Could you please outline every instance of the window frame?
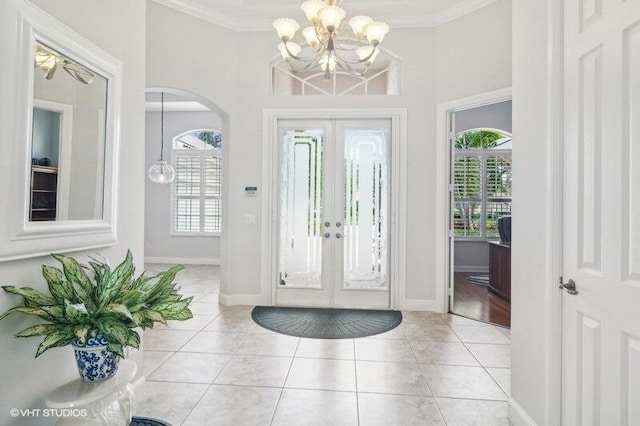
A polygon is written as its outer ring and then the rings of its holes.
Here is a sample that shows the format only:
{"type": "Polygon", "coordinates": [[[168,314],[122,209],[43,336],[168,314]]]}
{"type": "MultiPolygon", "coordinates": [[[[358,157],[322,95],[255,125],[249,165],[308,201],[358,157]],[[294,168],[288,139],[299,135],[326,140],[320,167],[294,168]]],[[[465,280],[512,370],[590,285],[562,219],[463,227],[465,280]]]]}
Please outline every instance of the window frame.
{"type": "Polygon", "coordinates": [[[178,139],[186,135],[197,132],[214,132],[222,134],[219,130],[213,129],[194,129],[181,133],[173,138],[171,152],[172,165],[176,168],[178,156],[187,155],[193,157],[198,157],[200,162],[200,194],[197,198],[200,204],[200,231],[180,231],[176,229],[177,218],[176,213],[177,200],[180,198],[195,198],[197,197],[180,196],[176,195],[177,171],[176,169],[176,177],[171,184],[170,205],[170,236],[177,236],[195,237],[210,236],[221,236],[222,232],[222,202],[223,198],[222,193],[222,187],[223,173],[222,166],[223,152],[222,148],[204,149],[193,149],[175,148],[178,139]],[[215,157],[219,158],[221,171],[220,172],[221,179],[220,186],[220,195],[214,196],[207,196],[205,189],[205,166],[207,157],[215,157]],[[204,231],[205,219],[205,202],[212,199],[220,200],[220,205],[221,227],[220,231],[204,231]]]}
{"type": "MultiPolygon", "coordinates": [[[[459,149],[453,148],[453,152],[451,168],[451,179],[453,193],[452,200],[452,204],[451,221],[454,241],[495,241],[501,238],[498,236],[487,236],[487,203],[497,202],[509,203],[512,209],[513,194],[509,197],[499,197],[502,199],[508,199],[508,201],[494,201],[489,198],[487,194],[487,161],[489,157],[509,158],[512,162],[512,149],[481,148],[479,149],[459,149]],[[455,193],[455,168],[456,160],[463,157],[477,158],[481,161],[480,197],[471,199],[461,198],[456,198],[455,193]],[[476,236],[466,235],[455,235],[455,211],[457,202],[470,202],[480,202],[480,235],[476,236]]],[[[467,132],[476,131],[489,131],[499,133],[507,137],[512,137],[509,133],[494,129],[472,129],[458,133],[460,135],[467,132]]]]}

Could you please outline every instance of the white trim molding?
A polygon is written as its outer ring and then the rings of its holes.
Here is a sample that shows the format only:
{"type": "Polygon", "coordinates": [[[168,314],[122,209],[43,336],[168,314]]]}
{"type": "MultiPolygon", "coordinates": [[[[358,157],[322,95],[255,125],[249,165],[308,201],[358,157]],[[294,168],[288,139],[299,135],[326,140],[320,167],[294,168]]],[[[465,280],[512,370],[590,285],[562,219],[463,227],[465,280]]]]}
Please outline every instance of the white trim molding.
{"type": "Polygon", "coordinates": [[[145,257],[144,260],[145,264],[172,264],[195,265],[210,265],[217,266],[221,265],[221,259],[217,258],[190,258],[168,257],[145,257]]]}
{"type": "Polygon", "coordinates": [[[262,296],[253,294],[230,294],[220,293],[219,298],[220,304],[227,306],[254,306],[262,304],[262,296]]]}
{"type": "MultiPolygon", "coordinates": [[[[261,4],[259,9],[247,9],[246,5],[238,6],[238,13],[225,13],[211,7],[207,7],[189,0],[152,0],[157,3],[203,20],[210,22],[227,29],[239,32],[254,32],[273,31],[272,22],[276,17],[283,15],[292,15],[296,12],[289,6],[276,5],[272,6],[261,4]],[[265,6],[270,13],[271,17],[265,16],[264,10],[265,6]]],[[[412,13],[414,10],[407,10],[406,16],[394,12],[403,9],[403,1],[395,1],[388,1],[383,4],[377,4],[376,14],[393,28],[433,28],[447,23],[497,2],[499,0],[466,0],[439,12],[431,14],[412,13]]],[[[416,2],[406,1],[404,3],[408,5],[416,2]]]]}
{"type": "Polygon", "coordinates": [[[392,213],[391,224],[390,264],[392,285],[390,307],[394,309],[404,308],[406,293],[406,227],[407,205],[407,112],[406,108],[356,108],[352,109],[328,108],[301,108],[297,109],[264,109],[263,114],[262,175],[261,242],[261,303],[269,306],[275,304],[275,286],[277,269],[276,248],[277,222],[276,217],[278,178],[277,174],[278,154],[278,120],[299,119],[390,119],[392,127],[391,208],[392,213]]]}
{"type": "Polygon", "coordinates": [[[511,100],[512,96],[511,87],[438,104],[437,109],[437,160],[436,179],[436,208],[435,233],[436,237],[435,282],[441,284],[436,286],[436,301],[439,305],[438,312],[449,312],[449,300],[448,296],[450,259],[448,224],[449,216],[449,184],[451,147],[449,146],[448,121],[450,113],[469,109],[490,104],[511,100]]]}

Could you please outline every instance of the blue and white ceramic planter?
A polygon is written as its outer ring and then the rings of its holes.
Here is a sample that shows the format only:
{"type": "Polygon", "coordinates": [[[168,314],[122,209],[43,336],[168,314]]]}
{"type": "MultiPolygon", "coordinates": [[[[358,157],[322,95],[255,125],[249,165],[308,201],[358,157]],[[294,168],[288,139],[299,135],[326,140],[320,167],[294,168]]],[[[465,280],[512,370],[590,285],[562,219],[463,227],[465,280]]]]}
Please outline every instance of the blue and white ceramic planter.
{"type": "Polygon", "coordinates": [[[85,346],[78,341],[72,344],[74,350],[78,368],[82,380],[86,382],[97,382],[105,380],[111,377],[117,370],[120,357],[117,355],[107,350],[107,343],[103,336],[99,335],[95,338],[88,338],[85,346]]]}

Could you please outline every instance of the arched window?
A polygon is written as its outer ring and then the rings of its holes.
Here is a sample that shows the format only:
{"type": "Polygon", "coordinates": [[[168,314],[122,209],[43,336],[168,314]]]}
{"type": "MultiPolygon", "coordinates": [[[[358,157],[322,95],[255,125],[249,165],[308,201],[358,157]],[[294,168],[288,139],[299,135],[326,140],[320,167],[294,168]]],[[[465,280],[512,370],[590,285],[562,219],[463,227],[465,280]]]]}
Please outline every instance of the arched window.
{"type": "Polygon", "coordinates": [[[365,75],[361,77],[337,70],[334,77],[330,79],[324,79],[324,72],[316,68],[304,73],[296,73],[290,70],[288,63],[280,57],[272,62],[272,95],[295,95],[299,96],[320,95],[399,95],[398,59],[392,54],[384,49],[380,48],[380,53],[374,63],[365,75]]]}
{"type": "Polygon", "coordinates": [[[453,216],[454,234],[457,239],[491,239],[500,237],[495,223],[499,217],[511,215],[512,182],[511,178],[512,162],[512,142],[511,135],[503,131],[492,129],[474,129],[457,134],[454,143],[455,155],[452,168],[454,200],[453,216]]]}
{"type": "Polygon", "coordinates": [[[222,133],[216,130],[199,129],[187,132],[174,138],[172,153],[176,176],[173,186],[172,233],[182,235],[220,234],[221,230],[222,204],[222,133]]]}

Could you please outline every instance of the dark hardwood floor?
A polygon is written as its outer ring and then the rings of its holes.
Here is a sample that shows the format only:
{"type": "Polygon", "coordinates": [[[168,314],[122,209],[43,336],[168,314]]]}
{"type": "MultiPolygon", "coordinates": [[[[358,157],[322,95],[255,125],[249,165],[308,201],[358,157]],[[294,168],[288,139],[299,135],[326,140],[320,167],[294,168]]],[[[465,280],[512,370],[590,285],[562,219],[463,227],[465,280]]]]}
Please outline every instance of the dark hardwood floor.
{"type": "Polygon", "coordinates": [[[455,272],[454,301],[452,313],[469,318],[491,323],[506,327],[510,327],[510,303],[494,294],[489,292],[487,287],[475,284],[467,280],[467,277],[471,275],[483,275],[476,273],[465,273],[455,272]]]}

